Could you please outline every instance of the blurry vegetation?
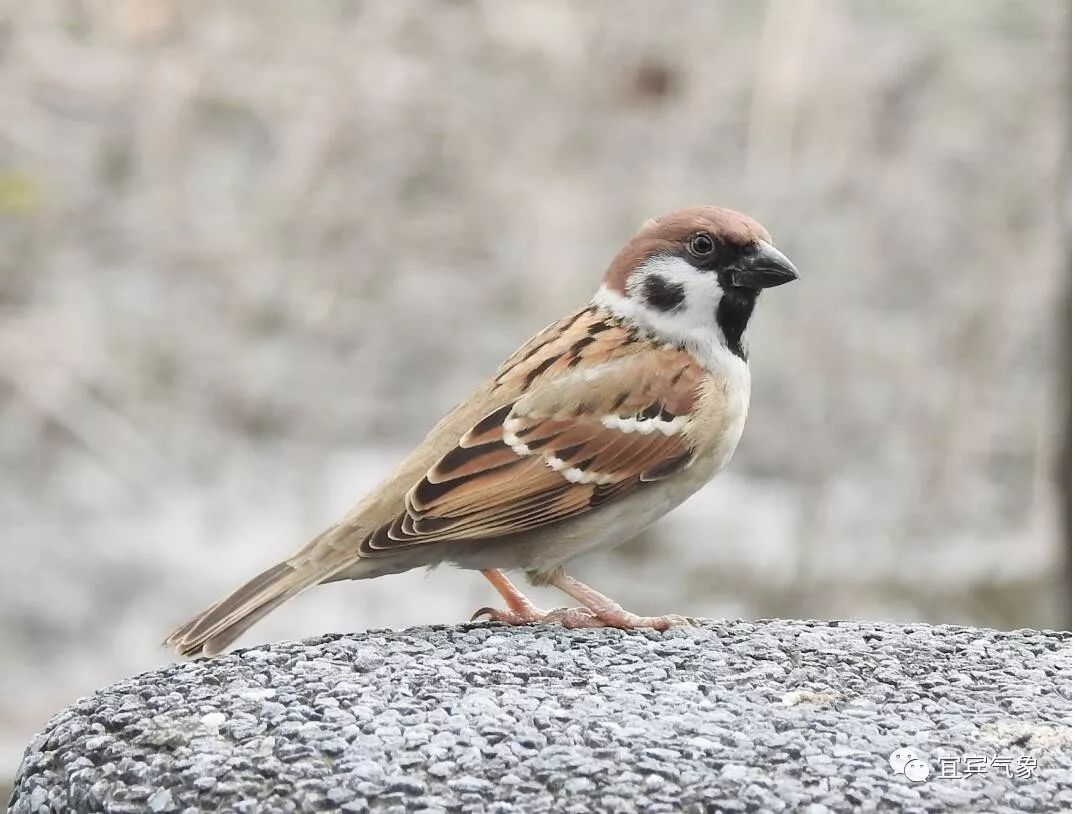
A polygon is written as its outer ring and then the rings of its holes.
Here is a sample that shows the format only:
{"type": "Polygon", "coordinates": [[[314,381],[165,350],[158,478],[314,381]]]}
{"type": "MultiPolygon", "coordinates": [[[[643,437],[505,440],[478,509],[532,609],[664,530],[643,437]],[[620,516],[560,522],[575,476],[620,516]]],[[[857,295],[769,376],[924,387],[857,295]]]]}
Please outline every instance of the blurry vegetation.
{"type": "MultiPolygon", "coordinates": [[[[0,749],[11,764],[31,731],[75,694],[153,663],[155,643],[169,626],[335,518],[527,335],[588,299],[613,251],[647,217],[684,204],[712,201],[754,213],[803,272],[803,282],[765,297],[752,330],[753,404],[746,435],[728,474],[629,547],[580,563],[580,574],[642,612],[922,619],[1008,627],[1064,625],[1063,498],[1054,474],[1064,421],[1067,302],[1067,3],[969,2],[526,0],[196,4],[172,0],[0,2],[0,516],[11,555],[0,605],[0,645],[10,657],[0,681],[0,749]]],[[[253,634],[255,639],[351,627],[457,620],[489,600],[479,579],[441,572],[321,590],[253,634]]]]}

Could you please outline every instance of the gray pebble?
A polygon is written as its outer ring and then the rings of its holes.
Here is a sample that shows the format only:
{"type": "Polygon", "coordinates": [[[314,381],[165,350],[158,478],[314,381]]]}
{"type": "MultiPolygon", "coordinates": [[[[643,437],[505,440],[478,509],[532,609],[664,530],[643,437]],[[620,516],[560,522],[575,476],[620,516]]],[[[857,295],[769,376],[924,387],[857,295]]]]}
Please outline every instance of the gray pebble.
{"type": "Polygon", "coordinates": [[[176,807],[173,801],[172,794],[169,789],[160,789],[152,794],[145,803],[151,812],[166,812],[175,810],[176,807]]]}

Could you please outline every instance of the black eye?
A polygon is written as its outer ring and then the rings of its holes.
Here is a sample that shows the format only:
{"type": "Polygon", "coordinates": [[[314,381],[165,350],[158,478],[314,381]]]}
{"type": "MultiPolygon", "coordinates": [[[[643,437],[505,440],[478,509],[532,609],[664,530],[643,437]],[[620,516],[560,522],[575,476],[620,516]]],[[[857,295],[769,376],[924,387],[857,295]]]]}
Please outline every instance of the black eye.
{"type": "Polygon", "coordinates": [[[689,250],[694,256],[703,257],[712,253],[715,248],[715,241],[711,236],[705,233],[700,233],[692,237],[687,245],[689,250]]]}

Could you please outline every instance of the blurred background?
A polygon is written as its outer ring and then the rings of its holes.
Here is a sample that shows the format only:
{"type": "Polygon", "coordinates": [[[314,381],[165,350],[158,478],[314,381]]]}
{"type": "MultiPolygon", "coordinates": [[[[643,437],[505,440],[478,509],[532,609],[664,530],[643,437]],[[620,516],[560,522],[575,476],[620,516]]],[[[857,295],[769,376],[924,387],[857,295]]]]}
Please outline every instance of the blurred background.
{"type": "MultiPolygon", "coordinates": [[[[767,294],[752,324],[753,403],[746,433],[727,472],[636,542],[579,562],[574,572],[635,610],[721,617],[812,617],[1070,628],[1070,419],[1070,4],[1058,2],[511,0],[184,3],[175,0],[0,1],[0,529],[5,557],[0,602],[0,777],[10,776],[28,739],[59,707],[103,684],[169,660],[157,644],[170,628],[308,539],[351,505],[519,342],[590,297],[609,258],[648,216],[701,201],[745,210],[763,222],[803,273],[802,282],[767,294]]],[[[443,570],[315,589],[244,637],[245,644],[326,632],[459,621],[495,596],[479,575],[443,570]]],[[[534,592],[543,605],[564,604],[554,593],[534,592]]]]}

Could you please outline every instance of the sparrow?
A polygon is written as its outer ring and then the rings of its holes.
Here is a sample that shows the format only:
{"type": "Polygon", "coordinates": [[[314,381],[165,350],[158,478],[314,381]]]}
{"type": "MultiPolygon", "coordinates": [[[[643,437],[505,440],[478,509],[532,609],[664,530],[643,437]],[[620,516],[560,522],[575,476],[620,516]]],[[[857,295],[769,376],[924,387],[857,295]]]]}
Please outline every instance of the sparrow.
{"type": "Polygon", "coordinates": [[[481,572],[503,599],[505,608],[483,608],[474,615],[509,624],[544,622],[572,627],[667,628],[688,622],[681,616],[639,617],[565,572],[564,563],[585,553],[628,540],[689,497],[728,463],[741,437],[748,410],[750,383],[744,334],[761,291],[798,279],[799,273],[759,223],[738,211],[701,205],[648,220],[613,259],[589,304],[548,326],[510,355],[490,378],[450,411],[391,473],[349,513],[285,561],[272,566],[174,631],[164,642],[182,656],[218,654],[264,615],[316,584],[348,579],[367,579],[445,563],[481,572]],[[581,605],[547,612],[535,606],[505,575],[504,570],[523,570],[531,584],[557,587],[581,605]]]}

